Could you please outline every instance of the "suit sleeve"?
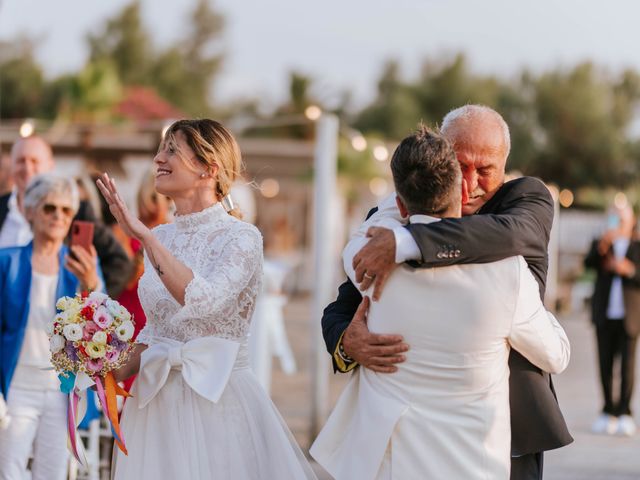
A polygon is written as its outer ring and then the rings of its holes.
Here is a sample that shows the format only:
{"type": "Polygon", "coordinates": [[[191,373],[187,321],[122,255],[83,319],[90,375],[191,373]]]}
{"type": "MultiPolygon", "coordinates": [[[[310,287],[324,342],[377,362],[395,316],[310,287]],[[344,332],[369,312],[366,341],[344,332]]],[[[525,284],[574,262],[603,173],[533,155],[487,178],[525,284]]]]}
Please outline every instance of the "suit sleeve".
{"type": "MultiPolygon", "coordinates": [[[[331,303],[324,309],[321,321],[323,336],[328,353],[331,354],[334,372],[340,371],[345,372],[349,371],[357,366],[355,362],[348,364],[343,361],[338,352],[339,348],[344,332],[349,325],[362,299],[361,293],[348,278],[338,289],[338,295],[335,301],[331,303]]],[[[366,218],[368,219],[377,211],[377,207],[369,211],[366,218]]]]}
{"type": "Polygon", "coordinates": [[[593,240],[590,247],[589,251],[586,256],[584,260],[584,264],[585,268],[592,269],[599,271],[601,267],[602,258],[598,251],[598,240],[593,240]]]}
{"type": "Polygon", "coordinates": [[[446,219],[429,225],[413,224],[407,226],[419,247],[422,255],[422,263],[417,266],[434,267],[454,264],[477,263],[487,263],[518,255],[524,256],[531,267],[531,259],[546,259],[547,249],[554,212],[553,200],[546,186],[539,180],[527,177],[518,180],[510,190],[494,213],[473,215],[457,219],[446,219]]]}
{"type": "Polygon", "coordinates": [[[325,308],[322,317],[322,327],[323,335],[327,350],[332,357],[334,372],[338,371],[347,372],[357,365],[356,364],[348,365],[341,360],[337,352],[344,332],[349,325],[362,299],[362,295],[348,278],[339,288],[337,299],[325,308]]]}
{"type": "Polygon", "coordinates": [[[632,276],[623,278],[623,282],[627,285],[629,285],[635,288],[640,288],[640,253],[639,248],[640,246],[637,242],[637,240],[631,240],[631,245],[627,252],[626,258],[632,262],[635,268],[634,272],[632,276]]]}
{"type": "Polygon", "coordinates": [[[545,309],[538,294],[537,284],[523,259],[519,258],[519,283],[518,296],[509,338],[509,344],[536,366],[547,372],[555,374],[560,373],[567,367],[570,357],[570,344],[565,332],[553,315],[545,309]]]}
{"type": "Polygon", "coordinates": [[[357,253],[370,241],[366,234],[370,227],[380,227],[392,230],[403,225],[397,218],[381,215],[379,212],[375,215],[370,217],[360,228],[347,244],[343,251],[343,264],[344,270],[350,280],[355,283],[355,270],[353,267],[353,260],[357,253]]]}
{"type": "Polygon", "coordinates": [[[89,221],[95,224],[94,237],[93,242],[99,258],[107,292],[112,298],[117,298],[125,287],[130,277],[132,267],[132,263],[124,249],[111,232],[103,223],[98,221],[88,202],[82,202],[76,219],[80,220],[89,221]]]}

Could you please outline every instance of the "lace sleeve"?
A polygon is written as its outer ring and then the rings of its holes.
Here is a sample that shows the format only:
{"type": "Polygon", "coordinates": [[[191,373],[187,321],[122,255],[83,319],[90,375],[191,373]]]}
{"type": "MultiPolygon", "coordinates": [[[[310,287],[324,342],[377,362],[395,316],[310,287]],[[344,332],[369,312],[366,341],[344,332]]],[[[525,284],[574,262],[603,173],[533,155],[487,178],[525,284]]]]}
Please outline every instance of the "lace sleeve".
{"type": "Polygon", "coordinates": [[[186,287],[184,304],[171,319],[171,323],[174,328],[190,335],[216,335],[229,338],[238,338],[246,334],[256,298],[261,285],[263,255],[262,246],[262,238],[258,230],[249,224],[237,222],[232,228],[222,248],[216,252],[212,245],[209,255],[199,262],[198,267],[193,269],[194,278],[186,287]]]}
{"type": "Polygon", "coordinates": [[[147,323],[140,331],[137,336],[135,342],[141,344],[150,345],[153,337],[153,329],[150,323],[147,323]]]}

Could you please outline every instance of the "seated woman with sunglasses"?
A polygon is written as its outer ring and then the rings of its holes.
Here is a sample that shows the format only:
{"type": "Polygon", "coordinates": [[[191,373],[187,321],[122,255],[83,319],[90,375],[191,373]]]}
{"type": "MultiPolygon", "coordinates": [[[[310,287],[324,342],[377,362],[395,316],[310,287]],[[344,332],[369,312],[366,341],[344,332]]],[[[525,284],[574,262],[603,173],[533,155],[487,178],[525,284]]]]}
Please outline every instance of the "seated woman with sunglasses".
{"type": "Polygon", "coordinates": [[[28,460],[32,454],[31,475],[32,480],[53,480],[66,478],[67,466],[66,439],[66,396],[60,392],[56,373],[51,369],[48,336],[45,328],[56,313],[56,300],[63,296],[74,296],[77,291],[97,289],[102,283],[97,265],[97,255],[92,246],[90,252],[79,246],[72,246],[71,251],[63,244],[79,205],[79,195],[75,182],[71,179],[46,174],[34,178],[26,189],[24,200],[25,213],[33,232],[33,241],[25,246],[0,249],[0,480],[25,478],[28,460]]]}

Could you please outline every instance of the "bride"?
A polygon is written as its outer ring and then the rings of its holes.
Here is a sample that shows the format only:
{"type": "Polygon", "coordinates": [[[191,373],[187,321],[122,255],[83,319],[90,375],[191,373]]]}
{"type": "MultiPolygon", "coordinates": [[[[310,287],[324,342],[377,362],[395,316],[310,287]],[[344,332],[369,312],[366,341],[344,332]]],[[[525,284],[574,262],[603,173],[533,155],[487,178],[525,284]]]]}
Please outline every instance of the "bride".
{"type": "Polygon", "coordinates": [[[316,478],[278,412],[249,369],[247,346],[247,335],[262,277],[262,237],[255,227],[240,220],[229,196],[229,190],[242,166],[239,148],[233,136],[218,121],[204,120],[178,120],[168,129],[155,158],[157,192],[173,199],[176,206],[175,223],[158,226],[152,232],[130,213],[119,195],[114,181],[105,173],[97,183],[112,212],[125,231],[143,244],[145,253],[145,272],[139,283],[139,296],[147,317],[146,326],[140,333],[130,362],[118,372],[118,380],[138,373],[133,389],[133,397],[126,402],[122,416],[122,429],[129,455],[116,451],[113,468],[115,480],[160,479],[297,479],[316,478]]]}

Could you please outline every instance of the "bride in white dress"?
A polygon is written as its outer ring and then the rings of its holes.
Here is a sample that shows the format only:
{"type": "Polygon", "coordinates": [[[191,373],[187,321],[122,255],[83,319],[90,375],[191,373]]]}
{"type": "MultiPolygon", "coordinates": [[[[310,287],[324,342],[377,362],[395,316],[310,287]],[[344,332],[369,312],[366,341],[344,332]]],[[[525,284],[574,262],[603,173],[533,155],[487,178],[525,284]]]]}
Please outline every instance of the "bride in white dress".
{"type": "Polygon", "coordinates": [[[220,123],[210,120],[180,120],[169,128],[155,158],[157,192],[172,198],[176,205],[175,222],[149,230],[129,212],[119,196],[114,182],[105,174],[97,183],[116,218],[128,234],[140,240],[145,250],[145,272],[139,283],[139,296],[147,318],[146,326],[140,333],[130,362],[117,373],[119,380],[138,373],[130,399],[126,402],[121,421],[128,457],[116,450],[112,467],[115,480],[162,479],[185,479],[274,480],[315,478],[312,470],[275,407],[249,368],[247,342],[250,322],[262,278],[262,237],[255,227],[236,218],[228,193],[241,168],[240,151],[233,137],[220,123]]]}

